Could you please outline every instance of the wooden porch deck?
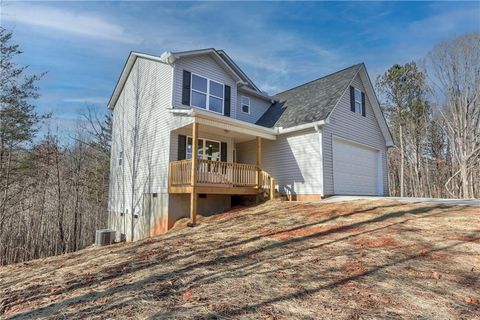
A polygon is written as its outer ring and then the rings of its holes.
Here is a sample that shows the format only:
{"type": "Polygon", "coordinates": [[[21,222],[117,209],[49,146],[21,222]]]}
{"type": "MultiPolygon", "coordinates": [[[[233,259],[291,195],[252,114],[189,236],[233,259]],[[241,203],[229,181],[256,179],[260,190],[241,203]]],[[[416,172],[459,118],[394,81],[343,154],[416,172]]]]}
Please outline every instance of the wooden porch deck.
{"type": "Polygon", "coordinates": [[[174,161],[170,163],[169,172],[169,193],[192,193],[195,189],[195,193],[216,194],[247,195],[254,195],[266,192],[270,193],[274,185],[274,180],[269,174],[262,170],[257,165],[225,162],[199,159],[197,159],[195,180],[192,184],[192,160],[184,160],[174,161]]]}

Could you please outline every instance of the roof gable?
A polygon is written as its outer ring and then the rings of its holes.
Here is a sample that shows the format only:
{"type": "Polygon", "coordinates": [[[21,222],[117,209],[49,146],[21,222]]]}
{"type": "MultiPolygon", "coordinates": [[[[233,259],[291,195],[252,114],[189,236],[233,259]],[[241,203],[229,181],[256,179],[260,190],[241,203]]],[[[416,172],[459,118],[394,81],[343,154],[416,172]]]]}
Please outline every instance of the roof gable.
{"type": "Polygon", "coordinates": [[[244,82],[242,76],[238,70],[234,68],[226,61],[224,57],[222,57],[216,49],[212,48],[206,48],[208,49],[203,49],[187,51],[179,52],[165,52],[160,56],[163,60],[169,63],[173,63],[179,59],[198,56],[204,55],[208,55],[230,74],[235,80],[241,83],[244,82]]]}
{"type": "Polygon", "coordinates": [[[142,58],[161,63],[165,63],[160,57],[131,51],[127,59],[117,82],[107,105],[109,109],[113,109],[122,91],[129,74],[135,63],[137,58],[142,58]]]}
{"type": "Polygon", "coordinates": [[[109,108],[113,109],[127,79],[131,69],[138,57],[143,58],[162,63],[170,64],[174,64],[176,60],[187,57],[191,57],[201,55],[209,55],[239,83],[245,85],[265,98],[270,98],[269,96],[262,92],[244,72],[233,61],[223,50],[217,50],[212,48],[177,52],[165,52],[158,56],[135,52],[130,52],[121,74],[117,82],[111,97],[108,103],[109,108]]]}
{"type": "Polygon", "coordinates": [[[357,75],[361,78],[365,91],[370,102],[381,131],[385,139],[387,146],[393,146],[393,139],[385,119],[370,79],[364,64],[357,64],[342,70],[280,93],[274,96],[275,102],[256,123],[266,127],[274,127],[289,128],[324,120],[328,121],[330,116],[333,112],[341,98],[345,93],[357,75]]]}
{"type": "Polygon", "coordinates": [[[381,109],[379,101],[377,97],[372,83],[364,64],[362,64],[362,68],[360,70],[359,75],[364,86],[365,92],[369,100],[373,110],[375,116],[385,140],[387,147],[394,147],[393,137],[391,133],[383,113],[381,109]]]}
{"type": "Polygon", "coordinates": [[[362,65],[358,64],[299,86],[277,94],[272,98],[276,101],[257,122],[257,124],[268,127],[281,127],[286,128],[327,119],[329,115],[348,86],[359,70],[362,65]]]}

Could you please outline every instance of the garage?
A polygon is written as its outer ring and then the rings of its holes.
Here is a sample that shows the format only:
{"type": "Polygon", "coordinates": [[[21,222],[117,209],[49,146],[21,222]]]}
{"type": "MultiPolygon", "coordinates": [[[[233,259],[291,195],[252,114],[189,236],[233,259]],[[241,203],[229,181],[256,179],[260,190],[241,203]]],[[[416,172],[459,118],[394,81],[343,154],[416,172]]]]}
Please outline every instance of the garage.
{"type": "Polygon", "coordinates": [[[340,195],[382,195],[382,181],[381,176],[382,174],[380,156],[379,150],[347,140],[333,136],[333,163],[334,193],[340,195]]]}

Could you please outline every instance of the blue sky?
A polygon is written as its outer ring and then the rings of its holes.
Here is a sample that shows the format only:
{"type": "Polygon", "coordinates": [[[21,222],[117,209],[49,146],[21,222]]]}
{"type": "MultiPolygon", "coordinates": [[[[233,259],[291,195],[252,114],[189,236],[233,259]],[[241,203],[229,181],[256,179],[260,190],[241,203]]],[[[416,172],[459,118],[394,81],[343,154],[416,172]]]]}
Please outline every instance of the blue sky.
{"type": "Polygon", "coordinates": [[[402,63],[423,58],[438,41],[467,32],[480,31],[480,2],[231,2],[2,2],[1,6],[0,25],[14,32],[15,41],[25,50],[18,62],[30,65],[31,72],[49,71],[40,84],[42,96],[36,103],[40,112],[53,112],[54,118],[49,124],[65,134],[74,127],[80,113],[91,104],[103,112],[129,52],[136,51],[159,55],[165,51],[187,50],[209,47],[224,49],[244,70],[261,89],[271,94],[360,62],[365,62],[372,79],[395,63],[402,63]]]}

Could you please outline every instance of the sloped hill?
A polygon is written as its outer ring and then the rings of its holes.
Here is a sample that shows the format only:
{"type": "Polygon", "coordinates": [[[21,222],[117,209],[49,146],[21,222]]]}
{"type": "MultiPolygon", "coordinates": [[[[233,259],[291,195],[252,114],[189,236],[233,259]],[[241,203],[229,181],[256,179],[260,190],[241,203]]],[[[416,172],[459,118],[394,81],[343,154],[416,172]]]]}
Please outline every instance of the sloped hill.
{"type": "Polygon", "coordinates": [[[233,210],[220,215],[202,219],[198,228],[178,228],[164,235],[142,241],[99,248],[90,248],[76,253],[0,268],[0,319],[50,318],[55,319],[95,318],[99,319],[164,318],[187,319],[198,318],[292,319],[388,317],[395,318],[473,318],[480,315],[479,297],[480,289],[480,213],[478,208],[446,206],[427,204],[404,204],[392,201],[362,201],[343,203],[294,203],[273,201],[257,206],[233,210]]]}

